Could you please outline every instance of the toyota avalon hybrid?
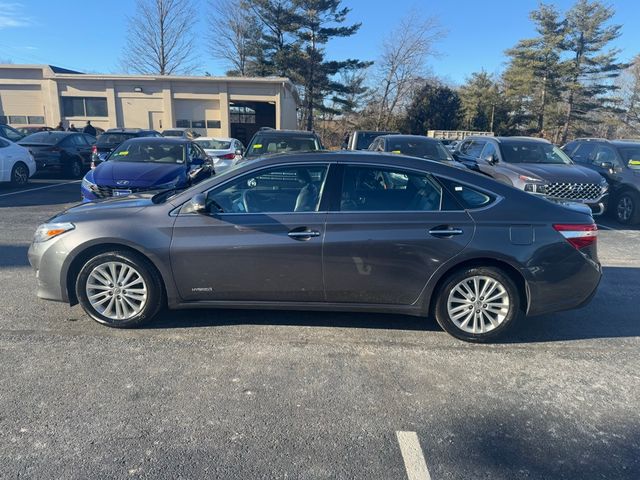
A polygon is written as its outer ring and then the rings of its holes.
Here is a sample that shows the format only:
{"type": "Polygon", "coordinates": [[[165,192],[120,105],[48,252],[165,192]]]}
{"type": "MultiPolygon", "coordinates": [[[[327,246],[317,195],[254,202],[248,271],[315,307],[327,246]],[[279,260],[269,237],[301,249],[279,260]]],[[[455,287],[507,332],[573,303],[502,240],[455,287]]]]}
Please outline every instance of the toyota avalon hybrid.
{"type": "Polygon", "coordinates": [[[272,309],[297,309],[382,312],[434,317],[447,332],[466,341],[490,341],[510,329],[518,318],[580,307],[591,299],[602,275],[596,249],[597,229],[588,208],[572,209],[526,193],[476,173],[437,162],[397,155],[345,152],[314,152],[266,157],[245,163],[183,191],[145,193],[72,207],[38,227],[28,257],[36,272],[39,298],[80,304],[91,318],[111,327],[133,327],[152,320],[165,305],[172,309],[202,307],[272,309]]]}

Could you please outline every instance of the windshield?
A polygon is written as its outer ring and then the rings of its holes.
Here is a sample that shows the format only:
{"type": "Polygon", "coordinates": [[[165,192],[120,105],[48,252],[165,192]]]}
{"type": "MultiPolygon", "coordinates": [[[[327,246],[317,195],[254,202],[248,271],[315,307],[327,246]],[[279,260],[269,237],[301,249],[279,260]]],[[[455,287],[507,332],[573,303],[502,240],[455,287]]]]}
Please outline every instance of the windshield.
{"type": "Polygon", "coordinates": [[[453,161],[453,157],[445,147],[438,141],[423,139],[399,139],[388,141],[387,151],[412,156],[440,161],[453,161]]]}
{"type": "Polygon", "coordinates": [[[98,138],[97,143],[98,146],[114,146],[119,144],[127,140],[135,137],[136,135],[132,133],[104,133],[98,138]]]}
{"type": "Polygon", "coordinates": [[[138,162],[164,163],[171,164],[180,164],[185,162],[186,154],[185,156],[186,145],[181,143],[156,141],[152,142],[128,141],[119,146],[109,157],[109,161],[138,162]]]}
{"type": "Polygon", "coordinates": [[[525,163],[548,164],[573,164],[572,160],[563,152],[558,148],[552,144],[532,141],[528,142],[525,141],[521,142],[503,142],[501,148],[503,160],[507,163],[525,163]]]}
{"type": "Polygon", "coordinates": [[[203,148],[206,149],[221,150],[225,150],[229,149],[231,145],[231,141],[227,141],[212,139],[198,139],[194,141],[203,148]]]}
{"type": "Polygon", "coordinates": [[[61,140],[67,136],[67,134],[63,132],[38,132],[30,135],[22,139],[19,143],[24,144],[35,144],[52,145],[56,144],[61,140]]]}
{"type": "Polygon", "coordinates": [[[254,156],[279,153],[307,151],[316,151],[321,149],[320,144],[315,136],[301,135],[291,134],[293,135],[259,135],[255,137],[247,152],[247,156],[254,156]]]}

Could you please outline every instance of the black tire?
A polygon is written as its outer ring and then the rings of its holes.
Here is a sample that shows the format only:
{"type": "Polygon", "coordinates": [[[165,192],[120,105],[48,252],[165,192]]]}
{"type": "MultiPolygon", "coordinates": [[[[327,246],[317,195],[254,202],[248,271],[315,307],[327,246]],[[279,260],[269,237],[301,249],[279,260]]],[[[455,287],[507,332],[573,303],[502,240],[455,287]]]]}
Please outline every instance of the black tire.
{"type": "MultiPolygon", "coordinates": [[[[132,328],[137,327],[153,319],[165,304],[165,297],[161,277],[151,262],[141,255],[130,252],[118,251],[108,251],[97,255],[89,259],[81,269],[77,278],[75,289],[79,302],[87,314],[97,322],[110,327],[119,328],[132,328]],[[87,284],[90,278],[95,283],[95,277],[91,277],[92,272],[99,266],[108,264],[110,262],[128,266],[134,269],[142,279],[144,283],[137,283],[139,289],[141,285],[146,288],[146,299],[140,310],[134,315],[121,319],[115,319],[108,315],[109,311],[99,312],[90,301],[87,290],[87,284]]],[[[116,291],[111,290],[109,295],[111,299],[116,293],[120,293],[120,288],[116,291]]],[[[104,291],[105,286],[99,288],[104,291]]],[[[123,293],[127,292],[122,288],[123,293]]]]}
{"type": "Polygon", "coordinates": [[[16,162],[13,167],[11,173],[10,181],[13,186],[19,187],[27,185],[29,178],[29,170],[26,164],[22,162],[16,162]]]}
{"type": "Polygon", "coordinates": [[[634,225],[640,223],[640,195],[638,192],[627,190],[618,195],[612,209],[615,219],[620,223],[624,225],[634,225]]]}
{"type": "Polygon", "coordinates": [[[76,158],[77,159],[69,159],[64,165],[63,170],[63,174],[68,178],[78,179],[82,177],[84,173],[84,169],[82,161],[76,158]]]}
{"type": "MultiPolygon", "coordinates": [[[[450,274],[444,281],[437,293],[435,308],[435,316],[438,323],[446,332],[459,339],[470,342],[482,343],[494,341],[511,329],[521,315],[521,307],[522,301],[518,289],[510,276],[500,269],[495,267],[473,267],[458,270],[450,274]],[[502,320],[495,319],[496,327],[486,321],[492,311],[486,309],[488,305],[482,303],[483,297],[475,298],[469,305],[457,300],[456,293],[453,293],[457,286],[466,280],[470,281],[470,289],[473,288],[473,277],[481,277],[490,279],[498,283],[502,287],[490,294],[492,296],[498,293],[505,294],[509,301],[505,304],[503,299],[498,300],[502,303],[500,309],[502,320]],[[457,325],[448,310],[450,295],[453,295],[452,305],[456,305],[453,310],[460,309],[454,316],[459,313],[464,315],[459,320],[461,325],[457,325]],[[469,328],[469,323],[473,321],[473,330],[480,330],[480,321],[487,326],[484,332],[469,332],[463,325],[465,320],[469,322],[466,327],[469,328]],[[470,315],[470,320],[467,319],[467,307],[470,315]]],[[[490,282],[480,279],[479,289],[482,293],[482,287],[490,282]]]]}

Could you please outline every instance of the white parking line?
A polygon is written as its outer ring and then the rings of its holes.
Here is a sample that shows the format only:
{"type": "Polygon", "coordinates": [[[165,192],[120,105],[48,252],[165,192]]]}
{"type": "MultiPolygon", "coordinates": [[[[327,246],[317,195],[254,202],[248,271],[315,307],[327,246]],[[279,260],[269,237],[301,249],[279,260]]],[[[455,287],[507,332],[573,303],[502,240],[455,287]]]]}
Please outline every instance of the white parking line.
{"type": "Polygon", "coordinates": [[[34,188],[13,192],[2,194],[0,194],[0,197],[4,197],[14,195],[45,189],[52,188],[60,186],[65,185],[76,183],[80,183],[82,181],[80,180],[75,180],[77,181],[72,181],[54,184],[41,187],[34,188]]]}
{"type": "Polygon", "coordinates": [[[604,225],[598,224],[597,225],[598,229],[610,230],[614,230],[615,229],[604,225]]]}
{"type": "Polygon", "coordinates": [[[424,456],[416,432],[408,431],[397,431],[396,434],[403,458],[407,474],[408,480],[431,480],[424,456]]]}

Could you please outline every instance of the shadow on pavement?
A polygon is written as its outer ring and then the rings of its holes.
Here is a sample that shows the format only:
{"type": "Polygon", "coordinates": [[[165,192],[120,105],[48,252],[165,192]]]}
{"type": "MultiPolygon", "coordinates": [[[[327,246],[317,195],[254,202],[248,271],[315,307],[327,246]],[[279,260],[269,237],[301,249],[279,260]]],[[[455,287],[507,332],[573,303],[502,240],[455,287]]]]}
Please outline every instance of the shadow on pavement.
{"type": "Polygon", "coordinates": [[[24,267],[29,265],[27,254],[29,246],[27,245],[0,245],[0,268],[17,267],[24,267]]]}
{"type": "MultiPolygon", "coordinates": [[[[637,311],[638,306],[636,294],[630,287],[640,284],[640,268],[605,267],[602,281],[598,291],[591,303],[582,309],[537,317],[521,319],[515,330],[499,343],[521,343],[565,341],[603,338],[640,337],[640,316],[629,313],[637,311]]],[[[247,324],[254,325],[286,325],[349,328],[368,328],[416,331],[442,331],[434,319],[390,314],[327,312],[276,311],[270,310],[194,309],[190,310],[166,311],[145,328],[156,329],[183,328],[247,324]]]]}

